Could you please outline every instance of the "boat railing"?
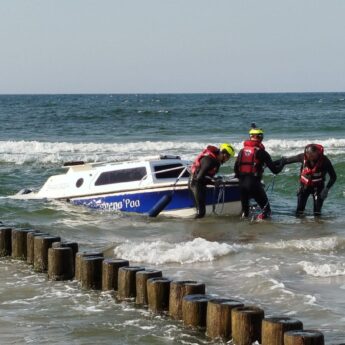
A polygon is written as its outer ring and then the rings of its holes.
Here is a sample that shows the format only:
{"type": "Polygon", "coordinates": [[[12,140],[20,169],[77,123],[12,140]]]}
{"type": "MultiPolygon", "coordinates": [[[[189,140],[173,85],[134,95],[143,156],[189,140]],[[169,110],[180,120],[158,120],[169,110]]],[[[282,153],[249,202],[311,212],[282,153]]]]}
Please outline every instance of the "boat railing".
{"type": "Polygon", "coordinates": [[[120,160],[100,161],[89,162],[79,161],[70,161],[63,163],[62,167],[65,168],[71,168],[84,165],[85,166],[89,166],[94,167],[116,163],[117,164],[129,164],[141,162],[147,162],[153,160],[163,160],[172,159],[181,161],[181,157],[180,156],[172,155],[151,155],[153,156],[148,156],[140,159],[128,160],[120,160]]]}
{"type": "Polygon", "coordinates": [[[141,187],[141,183],[145,180],[146,180],[148,176],[152,176],[158,174],[172,171],[179,170],[183,170],[180,177],[179,175],[176,179],[182,178],[181,177],[185,172],[186,171],[192,166],[190,165],[182,165],[177,167],[166,169],[158,171],[154,171],[150,173],[145,175],[140,181],[139,183],[139,187],[141,187]]]}

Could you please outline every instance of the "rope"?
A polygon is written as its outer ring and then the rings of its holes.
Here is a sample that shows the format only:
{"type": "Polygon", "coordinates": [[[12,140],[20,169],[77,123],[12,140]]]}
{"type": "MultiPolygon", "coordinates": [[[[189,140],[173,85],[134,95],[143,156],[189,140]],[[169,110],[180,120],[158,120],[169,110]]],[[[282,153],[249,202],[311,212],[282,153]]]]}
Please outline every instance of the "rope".
{"type": "Polygon", "coordinates": [[[273,193],[275,182],[276,175],[273,175],[273,177],[271,181],[268,185],[266,189],[266,192],[268,192],[271,187],[271,193],[273,193]]]}
{"type": "Polygon", "coordinates": [[[223,213],[225,204],[225,181],[222,180],[221,184],[216,186],[216,185],[214,186],[213,197],[213,207],[212,211],[215,215],[219,215],[223,213]],[[215,197],[216,191],[217,187],[219,191],[218,192],[217,202],[215,202],[215,197]],[[217,211],[217,206],[221,203],[222,205],[220,211],[221,212],[217,211]]]}

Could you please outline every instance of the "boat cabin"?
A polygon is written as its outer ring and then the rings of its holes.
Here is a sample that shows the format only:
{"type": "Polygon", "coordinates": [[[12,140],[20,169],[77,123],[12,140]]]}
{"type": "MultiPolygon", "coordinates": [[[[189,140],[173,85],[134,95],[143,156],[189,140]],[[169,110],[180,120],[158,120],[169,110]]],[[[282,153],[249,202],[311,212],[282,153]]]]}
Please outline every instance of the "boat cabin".
{"type": "Polygon", "coordinates": [[[151,188],[154,186],[171,185],[175,183],[178,177],[180,177],[179,184],[187,184],[189,173],[186,168],[191,162],[182,160],[177,156],[161,156],[157,159],[128,162],[117,162],[85,163],[81,161],[64,163],[64,168],[68,169],[65,174],[55,175],[50,177],[39,191],[36,197],[43,198],[63,199],[78,196],[96,195],[105,194],[113,192],[128,191],[151,188]]]}

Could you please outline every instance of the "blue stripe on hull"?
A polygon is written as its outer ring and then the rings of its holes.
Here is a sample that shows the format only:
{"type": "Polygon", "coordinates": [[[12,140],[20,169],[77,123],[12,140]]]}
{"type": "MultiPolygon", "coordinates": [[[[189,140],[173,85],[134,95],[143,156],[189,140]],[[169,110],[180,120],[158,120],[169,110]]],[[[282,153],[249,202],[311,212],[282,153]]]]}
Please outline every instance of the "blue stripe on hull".
{"type": "MultiPolygon", "coordinates": [[[[107,209],[117,211],[143,213],[149,212],[156,203],[165,195],[171,193],[170,189],[165,191],[155,191],[142,193],[128,194],[121,194],[90,198],[86,199],[72,199],[71,202],[76,205],[82,205],[94,208],[107,209]]],[[[190,208],[194,208],[194,202],[191,192],[187,189],[179,189],[174,192],[172,200],[165,209],[165,211],[190,208]]],[[[240,200],[239,187],[235,185],[225,187],[224,203],[232,202],[240,200]]],[[[211,187],[207,188],[206,201],[206,205],[212,205],[218,201],[219,189],[213,190],[215,188],[211,187]]],[[[219,201],[223,203],[223,198],[219,201]]]]}

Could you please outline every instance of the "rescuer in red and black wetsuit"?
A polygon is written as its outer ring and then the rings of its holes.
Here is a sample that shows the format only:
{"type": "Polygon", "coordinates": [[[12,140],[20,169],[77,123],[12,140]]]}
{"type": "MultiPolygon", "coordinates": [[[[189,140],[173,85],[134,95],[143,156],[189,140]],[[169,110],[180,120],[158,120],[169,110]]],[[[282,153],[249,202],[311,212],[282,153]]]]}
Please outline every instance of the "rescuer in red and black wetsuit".
{"type": "Polygon", "coordinates": [[[275,174],[279,174],[283,167],[279,161],[279,165],[273,163],[271,157],[262,143],[264,133],[262,129],[258,128],[253,124],[249,132],[250,140],[245,141],[242,148],[239,153],[234,168],[235,174],[239,179],[240,195],[242,207],[242,217],[244,218],[249,216],[249,202],[252,197],[261,208],[261,212],[256,219],[265,219],[271,216],[271,210],[269,201],[266,193],[261,181],[265,165],[275,174]]]}
{"type": "Polygon", "coordinates": [[[324,148],[318,144],[310,144],[305,147],[304,153],[295,156],[281,159],[283,165],[295,163],[301,163],[300,182],[300,187],[297,195],[298,197],[297,203],[296,216],[300,216],[304,214],[305,207],[310,194],[313,198],[314,208],[313,207],[314,216],[320,216],[324,200],[327,198],[328,192],[335,182],[337,178],[334,168],[328,157],[324,155],[324,148]],[[329,180],[326,186],[325,183],[326,174],[329,174],[329,180]]]}
{"type": "Polygon", "coordinates": [[[196,210],[196,214],[195,218],[204,218],[206,211],[206,188],[207,184],[214,184],[213,179],[220,167],[220,165],[226,162],[235,155],[235,151],[231,144],[225,143],[218,148],[214,146],[210,145],[200,153],[194,161],[191,168],[191,174],[189,182],[189,188],[193,194],[196,210]]]}

